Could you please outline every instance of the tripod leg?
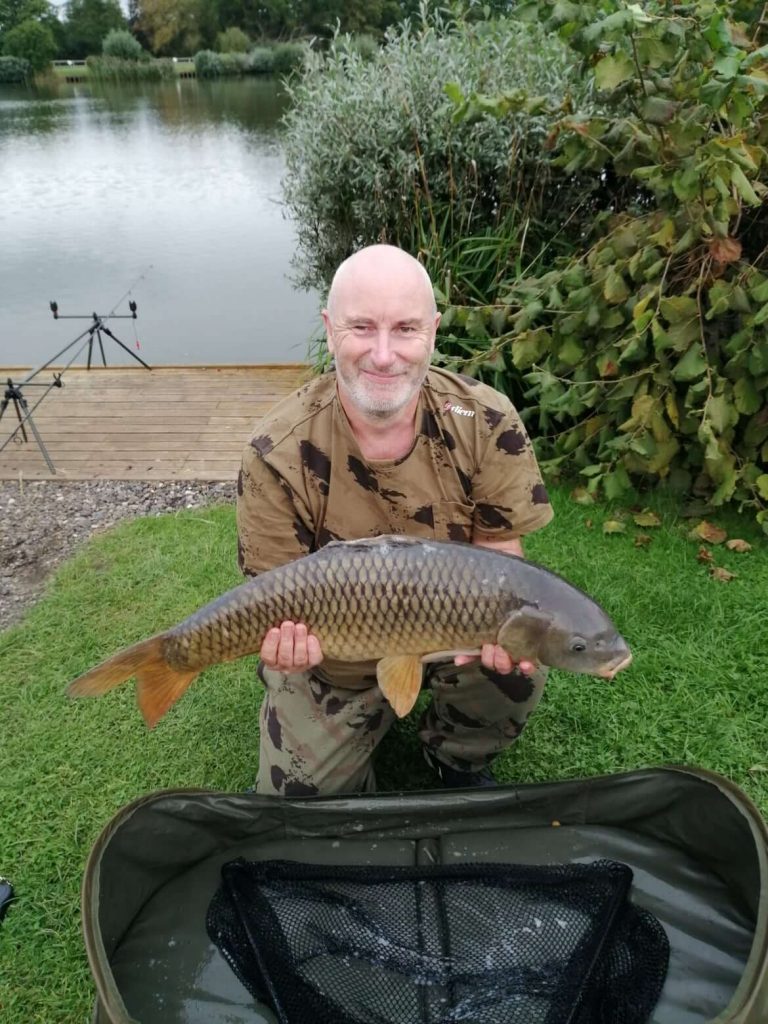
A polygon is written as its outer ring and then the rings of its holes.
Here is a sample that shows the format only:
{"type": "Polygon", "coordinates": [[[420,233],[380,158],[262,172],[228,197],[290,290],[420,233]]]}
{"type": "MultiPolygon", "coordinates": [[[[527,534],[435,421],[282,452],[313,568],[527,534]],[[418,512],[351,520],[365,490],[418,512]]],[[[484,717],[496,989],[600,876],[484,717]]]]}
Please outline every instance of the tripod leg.
{"type": "Polygon", "coordinates": [[[87,365],[86,369],[90,370],[91,366],[92,357],[93,341],[93,330],[91,330],[89,335],[88,346],[87,365]]]}
{"type": "Polygon", "coordinates": [[[104,367],[107,366],[101,333],[101,331],[97,329],[96,333],[98,340],[102,361],[104,367]]]}
{"type": "Polygon", "coordinates": [[[56,471],[55,467],[44,444],[31,415],[28,410],[28,404],[22,396],[18,401],[24,411],[26,420],[29,424],[31,430],[36,440],[42,454],[51,473],[55,475],[56,471]]]}
{"type": "Polygon", "coordinates": [[[25,443],[28,441],[23,418],[19,406],[19,399],[14,395],[13,399],[14,407],[19,424],[19,428],[25,443]]]}
{"type": "Polygon", "coordinates": [[[106,327],[102,327],[102,330],[119,345],[131,356],[149,370],[152,369],[144,360],[131,350],[106,327]]]}

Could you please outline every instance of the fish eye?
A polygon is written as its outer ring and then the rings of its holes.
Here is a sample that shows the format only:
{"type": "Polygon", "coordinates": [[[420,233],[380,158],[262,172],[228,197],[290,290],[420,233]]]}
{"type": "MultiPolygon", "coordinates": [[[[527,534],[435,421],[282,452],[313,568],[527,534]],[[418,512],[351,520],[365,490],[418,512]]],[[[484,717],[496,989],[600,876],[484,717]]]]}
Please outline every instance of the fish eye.
{"type": "Polygon", "coordinates": [[[579,637],[575,637],[571,642],[570,646],[570,650],[575,653],[583,653],[587,648],[587,644],[585,640],[579,637]]]}

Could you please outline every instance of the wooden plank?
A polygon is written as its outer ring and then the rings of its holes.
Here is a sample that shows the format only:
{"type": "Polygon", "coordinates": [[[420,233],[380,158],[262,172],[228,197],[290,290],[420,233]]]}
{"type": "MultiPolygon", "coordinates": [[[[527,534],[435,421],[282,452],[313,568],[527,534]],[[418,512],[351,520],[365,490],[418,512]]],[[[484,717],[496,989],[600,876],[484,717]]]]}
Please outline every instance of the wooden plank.
{"type": "MultiPolygon", "coordinates": [[[[205,367],[163,367],[149,371],[133,367],[72,368],[66,372],[62,389],[51,389],[32,416],[57,471],[52,476],[29,427],[27,444],[8,443],[0,453],[0,479],[58,479],[235,480],[240,463],[241,453],[257,421],[274,404],[307,379],[307,367],[301,364],[271,366],[205,367]]],[[[0,422],[0,446],[5,442],[18,423],[11,404],[0,422]]],[[[0,368],[0,379],[23,380],[24,370],[0,368]]],[[[43,390],[28,388],[24,393],[32,407],[43,390]]]]}

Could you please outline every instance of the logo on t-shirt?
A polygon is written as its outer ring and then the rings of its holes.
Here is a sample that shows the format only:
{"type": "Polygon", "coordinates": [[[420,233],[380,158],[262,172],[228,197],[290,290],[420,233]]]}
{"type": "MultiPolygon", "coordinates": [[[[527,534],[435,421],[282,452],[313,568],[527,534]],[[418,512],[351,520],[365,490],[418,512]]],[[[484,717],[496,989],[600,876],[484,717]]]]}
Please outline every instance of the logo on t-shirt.
{"type": "Polygon", "coordinates": [[[450,411],[458,415],[469,417],[474,417],[476,413],[472,410],[469,410],[462,407],[457,404],[452,404],[448,399],[444,404],[443,409],[444,413],[450,411]]]}

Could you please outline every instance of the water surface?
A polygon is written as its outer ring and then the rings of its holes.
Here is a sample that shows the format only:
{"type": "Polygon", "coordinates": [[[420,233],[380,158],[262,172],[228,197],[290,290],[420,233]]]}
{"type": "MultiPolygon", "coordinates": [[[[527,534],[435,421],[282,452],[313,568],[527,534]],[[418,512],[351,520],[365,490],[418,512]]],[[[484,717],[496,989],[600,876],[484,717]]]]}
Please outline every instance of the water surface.
{"type": "MultiPolygon", "coordinates": [[[[0,86],[0,365],[38,365],[66,346],[88,326],[89,320],[53,320],[48,301],[57,300],[60,314],[129,313],[128,298],[137,302],[138,318],[108,323],[115,335],[153,364],[290,362],[304,360],[308,339],[319,330],[318,296],[296,290],[289,278],[295,231],[281,204],[281,179],[284,169],[278,122],[287,102],[276,81],[257,78],[209,83],[192,80],[136,85],[66,84],[52,92],[0,86]]],[[[109,364],[133,362],[114,342],[106,341],[109,364]]],[[[62,355],[63,362],[75,353],[75,346],[62,355]]]]}

